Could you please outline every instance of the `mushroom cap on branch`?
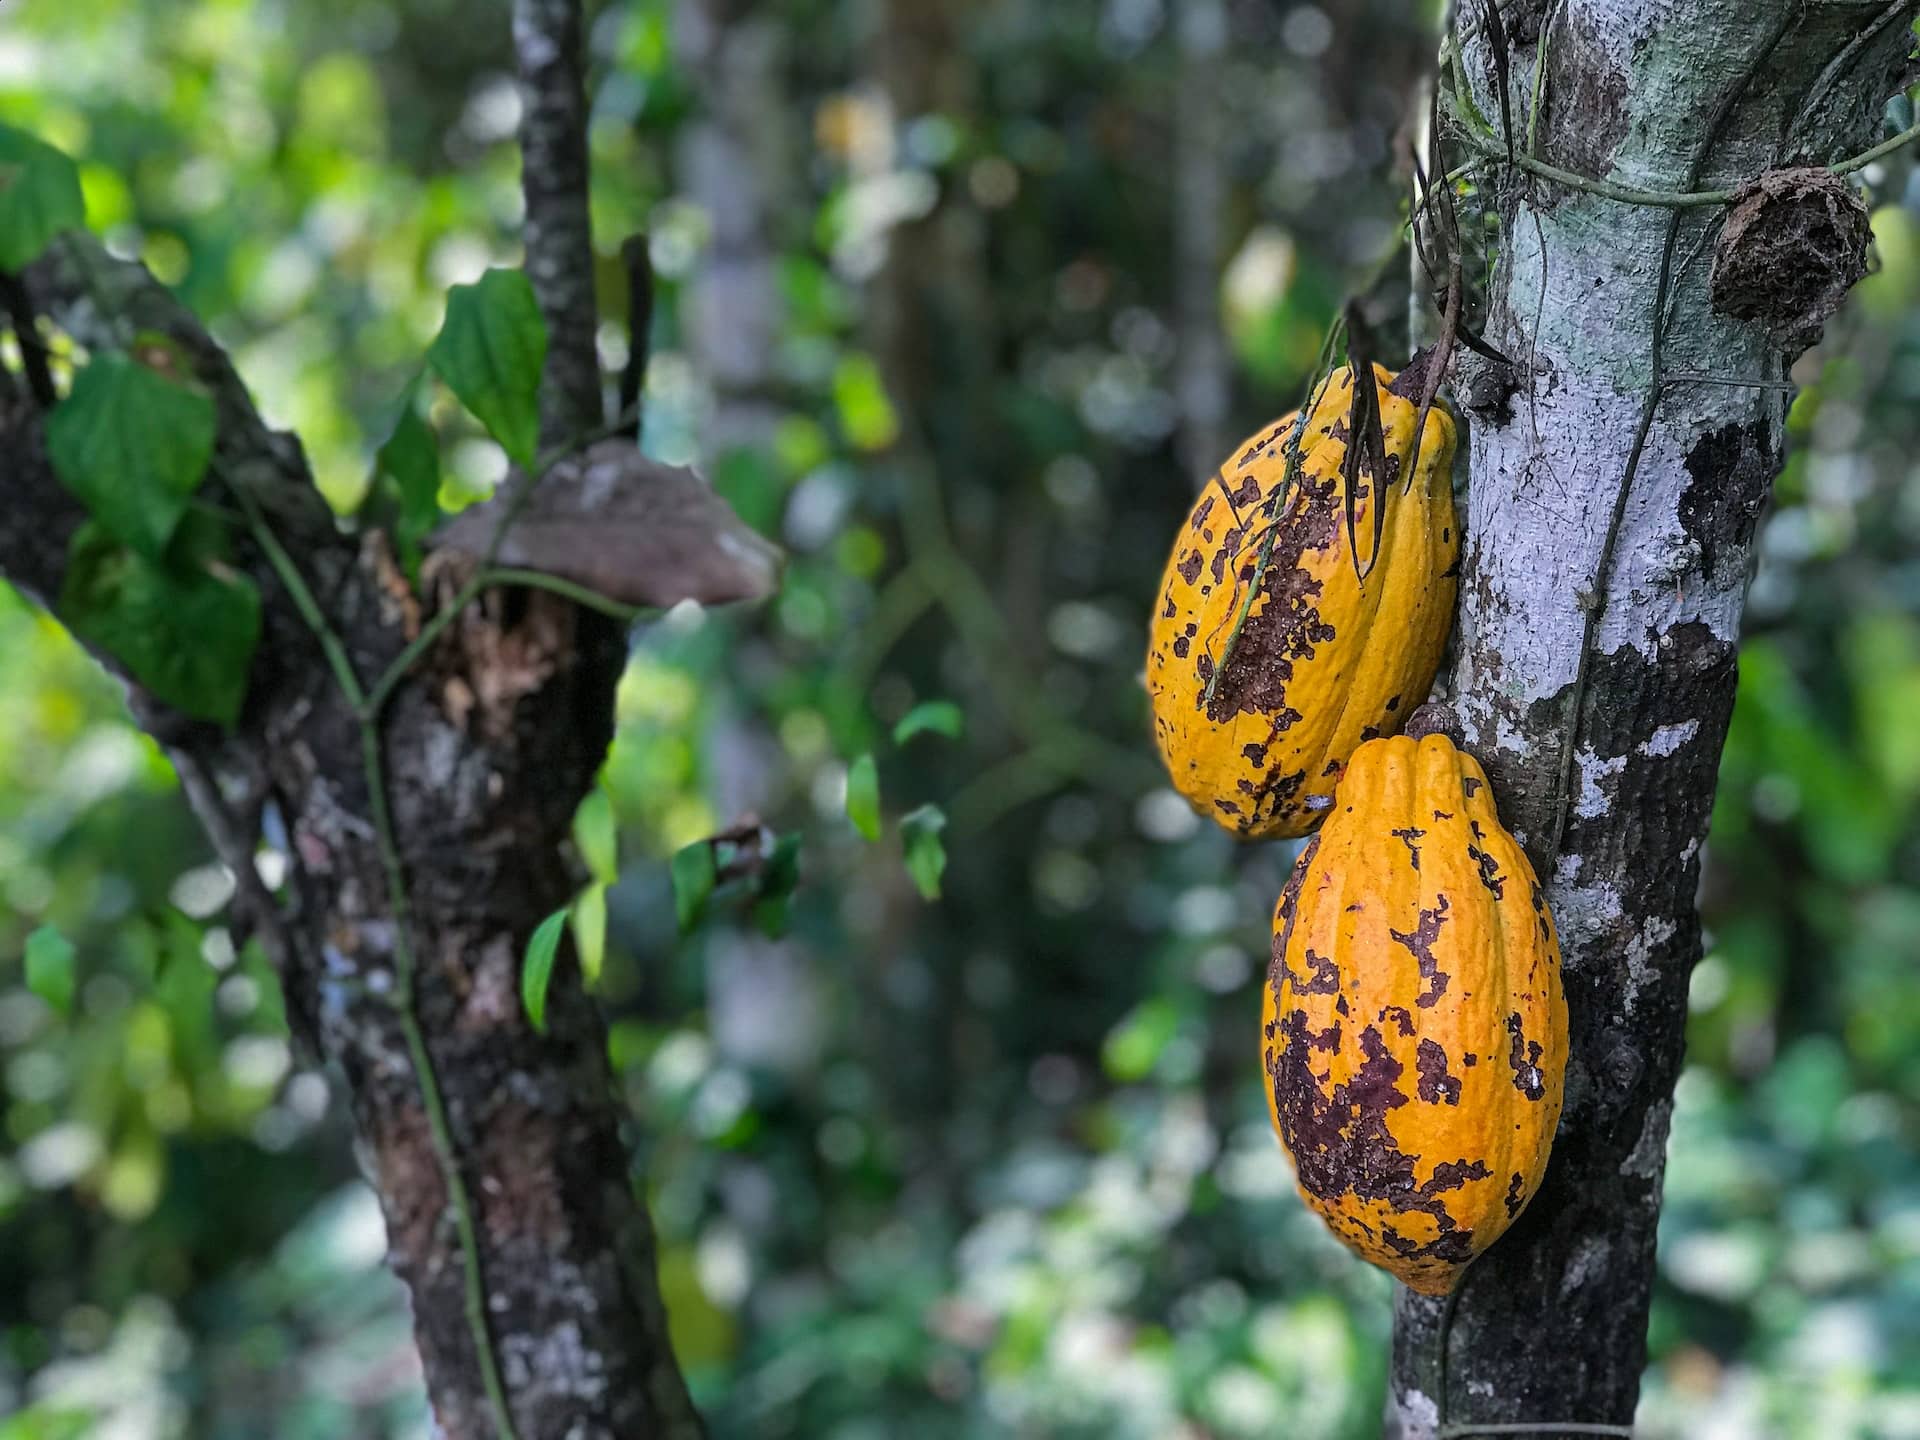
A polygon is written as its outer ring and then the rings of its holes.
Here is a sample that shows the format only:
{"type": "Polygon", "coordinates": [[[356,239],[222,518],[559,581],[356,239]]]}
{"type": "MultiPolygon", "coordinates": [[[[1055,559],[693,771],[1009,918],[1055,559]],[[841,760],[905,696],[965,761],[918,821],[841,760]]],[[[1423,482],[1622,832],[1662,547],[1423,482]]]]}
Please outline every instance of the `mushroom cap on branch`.
{"type": "MultiPolygon", "coordinates": [[[[778,590],[784,553],[742,521],[725,499],[693,470],[655,462],[628,440],[605,440],[553,466],[511,522],[492,560],[496,566],[540,572],[578,584],[619,603],[639,608],[665,609],[688,599],[710,606],[765,598],[778,590]]],[[[433,548],[486,558],[498,526],[514,504],[517,487],[506,486],[492,498],[459,514],[436,535],[433,548]]]]}

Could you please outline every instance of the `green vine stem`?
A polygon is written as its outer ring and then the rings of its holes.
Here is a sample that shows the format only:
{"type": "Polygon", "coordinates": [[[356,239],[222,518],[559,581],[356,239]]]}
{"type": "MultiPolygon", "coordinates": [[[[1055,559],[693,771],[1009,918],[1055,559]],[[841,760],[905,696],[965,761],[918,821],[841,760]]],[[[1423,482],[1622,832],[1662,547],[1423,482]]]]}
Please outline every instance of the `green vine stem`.
{"type": "Polygon", "coordinates": [[[431,1140],[453,1215],[461,1251],[466,1321],[500,1440],[518,1439],[489,1324],[474,1208],[460,1165],[437,1074],[414,1004],[416,967],[410,936],[410,902],[388,801],[380,745],[378,718],[339,638],[298,569],[244,484],[223,476],[247,516],[249,528],[303,620],[318,641],[335,680],[355,714],[360,736],[364,777],[394,925],[393,951],[394,985],[387,998],[401,1029],[420,1092],[431,1140]]]}
{"type": "MultiPolygon", "coordinates": [[[[1483,155],[1575,190],[1631,205],[1678,210],[1724,206],[1736,200],[1741,187],[1701,191],[1657,191],[1628,186],[1570,171],[1522,152],[1508,158],[1503,143],[1456,113],[1454,128],[1466,144],[1483,155]]],[[[1864,152],[1827,167],[1833,175],[1843,177],[1857,172],[1920,139],[1920,122],[1864,152]]]]}
{"type": "Polygon", "coordinates": [[[491,1334],[474,1208],[458,1158],[436,1071],[415,1006],[416,965],[410,938],[411,908],[387,796],[378,725],[364,716],[359,723],[363,764],[376,836],[385,872],[394,929],[393,952],[395,983],[389,999],[397,1015],[415,1073],[433,1145],[442,1170],[461,1250],[465,1315],[500,1440],[517,1440],[517,1434],[491,1334]]]}
{"type": "Polygon", "coordinates": [[[246,486],[223,473],[221,477],[240,505],[252,535],[322,652],[357,721],[370,815],[381,860],[394,927],[394,985],[387,998],[396,1015],[415,1075],[461,1249],[465,1317],[499,1438],[519,1440],[490,1328],[474,1204],[461,1168],[439,1080],[415,1006],[417,967],[411,940],[411,905],[388,796],[380,740],[380,719],[391,696],[448,626],[487,588],[508,585],[545,590],[599,613],[631,623],[643,613],[558,576],[494,565],[509,532],[543,477],[558,464],[596,443],[630,431],[639,419],[635,408],[538,458],[492,533],[480,567],[382,673],[371,688],[364,687],[343,644],[298,568],[246,486]]]}

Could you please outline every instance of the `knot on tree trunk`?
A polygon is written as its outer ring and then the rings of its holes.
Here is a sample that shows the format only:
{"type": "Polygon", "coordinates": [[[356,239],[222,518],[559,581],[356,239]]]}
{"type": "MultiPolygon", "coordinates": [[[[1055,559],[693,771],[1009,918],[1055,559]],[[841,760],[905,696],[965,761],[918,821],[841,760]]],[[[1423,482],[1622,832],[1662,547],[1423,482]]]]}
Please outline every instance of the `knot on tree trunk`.
{"type": "Polygon", "coordinates": [[[1851,287],[1865,275],[1871,234],[1868,211],[1846,180],[1821,167],[1770,170],[1742,188],[1735,198],[1718,241],[1711,281],[1711,301],[1718,314],[1758,323],[1794,356],[1820,340],[1826,321],[1837,311],[1851,287]]]}

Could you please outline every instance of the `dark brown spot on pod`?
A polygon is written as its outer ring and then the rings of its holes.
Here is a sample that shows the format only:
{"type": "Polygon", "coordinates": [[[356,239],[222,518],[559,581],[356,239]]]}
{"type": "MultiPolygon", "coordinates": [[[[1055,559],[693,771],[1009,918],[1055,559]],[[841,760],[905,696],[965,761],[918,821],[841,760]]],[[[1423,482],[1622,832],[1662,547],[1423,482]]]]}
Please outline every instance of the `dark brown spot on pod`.
{"type": "Polygon", "coordinates": [[[1416,1067],[1418,1074],[1418,1096],[1424,1102],[1458,1105],[1462,1091],[1461,1081],[1449,1074],[1446,1054],[1443,1047],[1431,1039],[1423,1039],[1417,1044],[1416,1067]]]}
{"type": "Polygon", "coordinates": [[[1505,1024],[1511,1038],[1509,1061],[1513,1074],[1513,1085],[1530,1100],[1537,1101],[1545,1096],[1545,1077],[1540,1065],[1543,1054],[1542,1046],[1538,1042],[1524,1039],[1522,1017],[1516,1012],[1510,1014],[1505,1024]]]}
{"type": "Polygon", "coordinates": [[[1434,1007],[1447,988],[1451,976],[1440,970],[1433,948],[1450,911],[1450,899],[1441,893],[1434,908],[1420,910],[1416,929],[1412,932],[1400,932],[1389,927],[1390,939],[1406,948],[1415,957],[1420,975],[1429,987],[1414,1000],[1417,1007],[1428,1008],[1434,1007]]]}

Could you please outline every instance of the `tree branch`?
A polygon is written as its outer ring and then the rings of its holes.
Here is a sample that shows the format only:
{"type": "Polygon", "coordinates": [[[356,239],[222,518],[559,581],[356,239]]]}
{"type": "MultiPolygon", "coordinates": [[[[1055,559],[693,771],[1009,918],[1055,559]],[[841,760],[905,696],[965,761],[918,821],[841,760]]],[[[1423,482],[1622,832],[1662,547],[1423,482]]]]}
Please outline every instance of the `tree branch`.
{"type": "Polygon", "coordinates": [[[513,0],[513,32],[523,106],[520,131],[526,267],[547,324],[549,348],[541,401],[543,443],[552,445],[600,423],[604,414],[596,341],[595,260],[591,236],[585,81],[580,0],[513,0]]]}
{"type": "MultiPolygon", "coordinates": [[[[260,588],[264,625],[239,723],[231,732],[175,714],[129,683],[133,715],[178,757],[187,792],[231,865],[250,868],[257,799],[285,818],[294,862],[271,940],[297,1039],[346,1073],[365,1157],[387,1221],[392,1262],[408,1289],[438,1431],[454,1440],[495,1440],[486,1385],[468,1314],[471,1276],[484,1274],[487,1313],[513,1415],[522,1436],[690,1438],[701,1432],[669,1345],[654,1272],[653,1232],[633,1187],[605,1056],[605,1033],[571,966],[554,975],[547,1037],[534,1033],[517,1000],[518,960],[531,930],[574,892],[565,846],[574,810],[604,758],[624,651],[618,626],[542,592],[507,624],[470,611],[390,693],[369,766],[361,752],[363,716],[321,652],[316,627],[339,637],[335,660],[360,677],[384,674],[418,623],[383,549],[342,535],[316,491],[297,442],[266,427],[224,354],[190,313],[140,266],[114,260],[86,236],[62,238],[21,277],[43,320],[95,353],[125,348],[140,333],[162,334],[216,405],[213,471],[276,538],[276,555],[241,532],[231,562],[260,588]],[[391,872],[377,838],[374,768],[390,781],[391,872]],[[471,1198],[471,1252],[448,1223],[452,1176],[471,1198]],[[438,1075],[437,1114],[430,1114],[416,1076],[438,1075]],[[411,975],[411,1016],[391,999],[404,970],[411,975]],[[397,873],[409,894],[404,918],[388,887],[397,873]]],[[[47,462],[42,412],[18,392],[0,401],[0,574],[45,604],[61,594],[69,536],[86,517],[47,462]]]]}

